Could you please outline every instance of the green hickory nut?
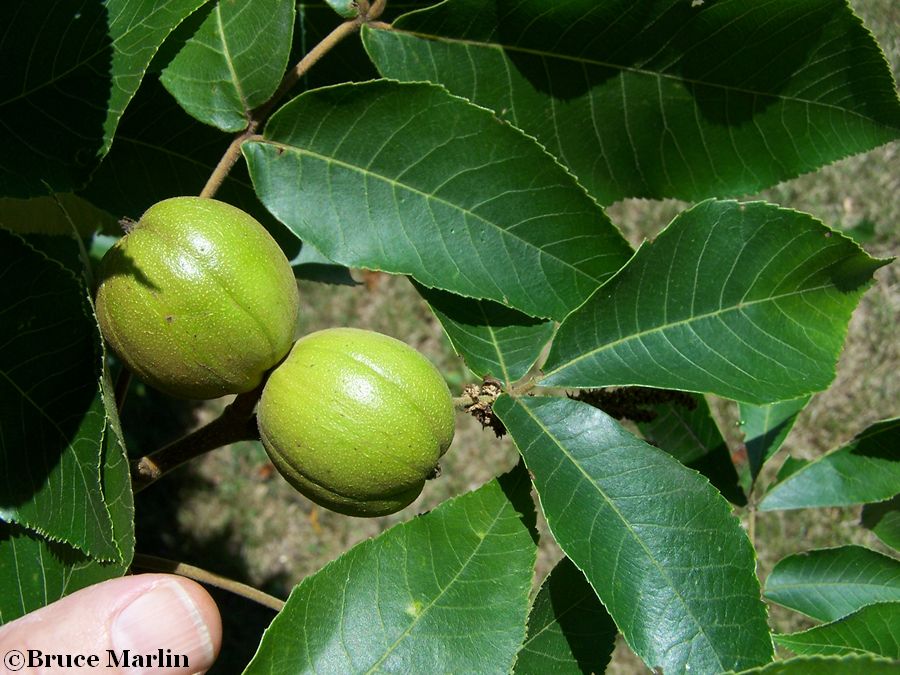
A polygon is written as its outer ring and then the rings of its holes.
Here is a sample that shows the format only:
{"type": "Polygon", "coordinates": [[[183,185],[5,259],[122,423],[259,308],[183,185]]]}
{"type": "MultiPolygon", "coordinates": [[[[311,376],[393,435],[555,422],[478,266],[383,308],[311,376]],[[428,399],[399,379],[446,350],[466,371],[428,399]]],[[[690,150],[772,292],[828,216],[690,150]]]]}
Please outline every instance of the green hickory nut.
{"type": "Polygon", "coordinates": [[[421,354],[401,341],[375,332],[351,328],[332,328],[310,334],[297,341],[287,358],[270,374],[257,409],[260,437],[276,468],[295,489],[325,508],[350,516],[371,517],[394,513],[411,503],[419,495],[454,436],[454,407],[448,387],[438,370],[421,354]]]}
{"type": "Polygon", "coordinates": [[[220,201],[188,196],[168,199],[151,206],[136,225],[109,250],[101,262],[95,308],[102,333],[114,351],[133,372],[151,386],[179,398],[206,399],[250,391],[259,385],[265,373],[283,358],[293,342],[299,307],[299,296],[292,269],[282,250],[260,223],[242,210],[220,201]]]}

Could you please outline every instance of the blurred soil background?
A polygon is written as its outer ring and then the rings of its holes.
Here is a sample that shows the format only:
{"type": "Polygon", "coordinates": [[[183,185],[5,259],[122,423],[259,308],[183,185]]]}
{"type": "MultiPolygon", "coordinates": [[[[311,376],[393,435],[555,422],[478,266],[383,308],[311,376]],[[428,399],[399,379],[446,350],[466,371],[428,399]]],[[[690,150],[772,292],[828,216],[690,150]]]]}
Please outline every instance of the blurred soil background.
{"type": "MultiPolygon", "coordinates": [[[[507,437],[500,441],[470,417],[459,416],[454,444],[442,463],[442,476],[426,485],[423,495],[408,508],[392,516],[373,519],[348,518],[317,507],[290,488],[273,469],[259,443],[242,443],[213,452],[172,474],[136,497],[138,551],[192,564],[260,588],[285,599],[294,585],[357,543],[435,506],[451,496],[471,490],[515,465],[518,456],[507,437]]],[[[900,273],[896,264],[881,269],[854,316],[833,387],[815,396],[765,475],[770,479],[787,454],[811,459],[845,442],[874,421],[898,414],[900,273]]],[[[810,213],[857,240],[873,257],[896,256],[900,223],[900,144],[895,144],[839,163],[753,196],[810,213]]],[[[465,383],[476,381],[451,348],[439,324],[405,278],[377,275],[357,275],[365,283],[352,287],[300,282],[301,306],[300,334],[332,326],[354,326],[383,332],[403,340],[425,353],[442,370],[455,396],[465,383]]],[[[860,508],[760,513],[755,524],[760,578],[764,578],[780,558],[799,551],[854,542],[884,551],[877,540],[859,525],[860,508]]],[[[166,398],[134,382],[122,418],[131,454],[140,456],[217,416],[227,399],[193,406],[166,398]]],[[[225,623],[224,652],[212,673],[238,673],[251,657],[273,612],[229,593],[215,592],[225,623]]],[[[609,215],[634,244],[657,234],[687,203],[630,200],[608,208],[609,215]]],[[[850,3],[880,41],[897,78],[900,68],[900,4],[893,0],[854,0],[850,3]]],[[[735,405],[720,401],[715,406],[721,429],[734,447],[742,439],[735,405]]],[[[618,644],[610,673],[649,673],[624,644],[618,644]]],[[[779,631],[799,630],[810,625],[798,614],[772,606],[769,623],[779,631]]],[[[549,571],[561,554],[549,536],[543,536],[536,583],[549,571]]]]}

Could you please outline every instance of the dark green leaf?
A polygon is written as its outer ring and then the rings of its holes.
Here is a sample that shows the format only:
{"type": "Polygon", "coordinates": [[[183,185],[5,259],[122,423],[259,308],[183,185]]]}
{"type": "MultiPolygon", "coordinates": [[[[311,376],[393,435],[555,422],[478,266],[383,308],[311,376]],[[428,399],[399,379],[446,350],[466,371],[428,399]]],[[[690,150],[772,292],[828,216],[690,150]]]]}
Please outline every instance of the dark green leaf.
{"type": "MultiPolygon", "coordinates": [[[[170,197],[200,192],[230,142],[221,132],[198,122],[186,114],[156,80],[148,79],[141,88],[122,120],[113,148],[93,176],[90,183],[80,194],[92,203],[119,218],[126,217],[137,220],[150,205],[170,197]]],[[[256,198],[243,166],[238,163],[216,196],[255,215],[266,212],[256,198]]]]}
{"type": "Polygon", "coordinates": [[[564,558],[549,574],[535,599],[529,616],[527,638],[517,658],[514,670],[515,675],[556,673],[603,673],[614,649],[617,628],[582,573],[568,558],[564,558]]]}
{"type": "Polygon", "coordinates": [[[717,672],[763,664],[772,659],[772,646],[760,597],[753,549],[728,503],[703,478],[668,455],[631,435],[600,410],[571,399],[537,397],[518,399],[503,396],[493,405],[523,456],[532,476],[551,531],[563,551],[581,568],[633,650],[651,667],[670,672],[717,672]]]}
{"type": "Polygon", "coordinates": [[[753,192],[846,156],[876,147],[900,136],[900,110],[890,73],[878,45],[843,0],[781,0],[766,3],[692,2],[681,0],[547,2],[543,0],[452,0],[394,21],[391,30],[364,30],[365,45],[382,74],[393,79],[440,82],[452,92],[498,112],[499,116],[533,135],[574,172],[603,204],[627,197],[677,197],[688,200],[753,192]]]}
{"type": "Polygon", "coordinates": [[[900,644],[896,627],[900,626],[900,602],[869,605],[836,621],[801,632],[773,636],[776,642],[798,654],[833,654],[872,653],[889,658],[900,659],[900,644]]]}
{"type": "Polygon", "coordinates": [[[544,369],[544,384],[572,387],[595,387],[619,384],[697,391],[753,403],[765,403],[799,396],[825,388],[831,382],[850,316],[876,269],[888,262],[869,258],[856,244],[829,229],[810,216],[759,202],[706,201],[679,215],[652,243],[644,243],[627,266],[561,325],[544,369]]]}
{"type": "Polygon", "coordinates": [[[477,300],[430,288],[414,283],[415,287],[427,302],[441,323],[457,354],[463,357],[471,371],[481,377],[491,375],[509,386],[525,375],[553,334],[555,328],[553,322],[536,319],[488,300],[477,300]]]}
{"type": "Polygon", "coordinates": [[[900,602],[900,561],[860,546],[845,546],[840,548],[816,550],[790,556],[779,561],[765,582],[765,596],[770,600],[822,621],[834,621],[867,605],[879,602],[900,602]]]}
{"type": "Polygon", "coordinates": [[[431,512],[393,528],[374,539],[363,542],[296,586],[286,605],[267,630],[258,652],[244,673],[368,672],[383,671],[421,673],[436,672],[508,672],[525,635],[527,605],[536,554],[533,507],[527,475],[521,468],[472,492],[442,504],[431,512]]]}
{"type": "Polygon", "coordinates": [[[638,423],[639,429],[649,443],[667,452],[684,464],[706,476],[715,487],[732,503],[743,506],[747,503],[746,497],[738,482],[738,475],[731,457],[730,451],[711,413],[708,402],[703,395],[686,395],[684,402],[679,400],[654,405],[649,408],[657,416],[651,421],[638,423]],[[686,401],[691,401],[694,405],[688,405],[686,401]]]}
{"type": "Polygon", "coordinates": [[[121,560],[122,555],[114,543],[112,520],[102,497],[101,466],[106,415],[100,389],[102,366],[101,342],[85,288],[80,277],[79,249],[74,239],[32,236],[32,244],[5,230],[0,230],[0,273],[4,279],[0,292],[0,312],[3,318],[0,348],[0,468],[0,519],[26,527],[50,539],[65,542],[100,560],[121,560]],[[62,261],[46,256],[45,249],[65,256],[62,261]]]}
{"type": "Polygon", "coordinates": [[[0,98],[0,128],[5,142],[0,167],[0,194],[20,197],[46,194],[49,190],[64,191],[81,186],[111,145],[120,117],[137,89],[151,59],[165,38],[182,20],[202,4],[203,0],[40,0],[0,3],[1,49],[5,83],[0,98]]]}
{"type": "Polygon", "coordinates": [[[843,506],[883,501],[896,495],[900,486],[900,417],[875,423],[848,444],[794,470],[789,475],[779,474],[779,481],[769,489],[759,506],[761,510],[791,509],[830,506],[843,506]]]}
{"type": "Polygon", "coordinates": [[[188,112],[199,120],[223,130],[235,132],[245,129],[249,123],[251,111],[267,101],[277,88],[285,71],[291,49],[294,15],[294,0],[255,0],[251,2],[235,2],[231,0],[220,0],[195,34],[162,73],[161,80],[168,90],[188,112]]]}
{"type": "MultiPolygon", "coordinates": [[[[93,204],[120,218],[127,217],[136,220],[154,203],[170,197],[200,192],[228,145],[228,140],[221,132],[198,122],[186,114],[157,81],[146,81],[123,119],[112,150],[92,177],[91,182],[80,194],[93,204]]],[[[300,252],[300,243],[296,236],[270,215],[257,199],[243,163],[237,163],[215,197],[243,209],[259,220],[275,238],[290,260],[300,252]]]]}
{"type": "Polygon", "coordinates": [[[114,565],[104,565],[97,569],[109,577],[124,573],[130,566],[135,551],[134,501],[130,465],[116,406],[114,392],[108,368],[104,372],[101,386],[103,399],[106,410],[106,425],[103,441],[103,458],[101,468],[101,486],[103,490],[104,503],[111,517],[114,540],[120,555],[120,563],[118,567],[114,565]]]}
{"type": "Polygon", "coordinates": [[[756,479],[762,467],[780,448],[795,422],[799,414],[808,404],[810,397],[804,396],[799,398],[766,405],[754,405],[743,403],[739,405],[739,413],[744,434],[744,443],[747,454],[747,463],[743,483],[747,489],[756,479]]]}
{"type": "Polygon", "coordinates": [[[114,543],[120,555],[119,561],[102,563],[63,543],[49,541],[45,538],[20,526],[0,522],[0,625],[94,583],[123,575],[130,566],[134,551],[134,512],[130,471],[114,407],[108,404],[113,400],[109,378],[105,374],[102,381],[103,397],[111,418],[107,420],[103,436],[103,452],[100,479],[104,504],[111,518],[114,543]]]}
{"type": "Polygon", "coordinates": [[[123,575],[129,565],[122,563],[100,563],[87,557],[82,553],[60,542],[52,542],[22,527],[0,521],[0,625],[4,624],[86,586],[123,575]]]}
{"type": "Polygon", "coordinates": [[[631,249],[598,206],[570,176],[528,136],[498,121],[492,114],[431,85],[378,81],[309,91],[281,108],[267,123],[263,140],[243,144],[257,194],[270,211],[293,231],[338,264],[412,275],[421,284],[476,298],[488,298],[535,316],[562,318],[627,261],[631,249]]]}
{"type": "Polygon", "coordinates": [[[743,671],[740,675],[859,675],[863,673],[867,675],[896,675],[900,666],[900,662],[870,655],[850,655],[848,656],[803,656],[774,662],[764,667],[743,671]]]}
{"type": "Polygon", "coordinates": [[[900,552],[900,494],[888,501],[864,505],[861,514],[862,525],[873,532],[882,542],[900,552]]]}

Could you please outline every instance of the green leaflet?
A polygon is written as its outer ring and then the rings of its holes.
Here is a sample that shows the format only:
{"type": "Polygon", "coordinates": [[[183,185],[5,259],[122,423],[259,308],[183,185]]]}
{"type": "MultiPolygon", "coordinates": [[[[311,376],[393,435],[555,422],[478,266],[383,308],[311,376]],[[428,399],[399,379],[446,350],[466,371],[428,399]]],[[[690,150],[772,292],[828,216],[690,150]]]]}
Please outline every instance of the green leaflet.
{"type": "Polygon", "coordinates": [[[900,561],[860,546],[843,546],[838,548],[816,550],[789,556],[778,562],[766,581],[765,596],[770,600],[822,621],[834,621],[867,605],[879,602],[900,602],[900,561]]]}
{"type": "Polygon", "coordinates": [[[625,197],[676,197],[689,200],[750,193],[897,138],[900,133],[900,108],[891,75],[880,49],[844,0],[768,0],[750,4],[729,0],[687,2],[680,0],[573,0],[549,3],[544,0],[449,0],[429,9],[413,12],[393,21],[392,30],[363,30],[367,49],[383,76],[406,81],[433,81],[487,108],[532,135],[568,166],[604,205],[625,197]]]}
{"type": "Polygon", "coordinates": [[[323,672],[359,673],[379,671],[432,672],[437,668],[451,672],[508,672],[525,635],[527,605],[536,554],[533,507],[527,475],[521,466],[509,474],[491,481],[478,490],[445,502],[432,511],[363,542],[300,583],[264,635],[258,652],[244,673],[323,672]]]}
{"type": "Polygon", "coordinates": [[[65,191],[80,187],[111,146],[121,115],[134,95],[153,56],[170,32],[186,17],[203,4],[203,0],[60,0],[44,2],[7,2],[0,4],[0,24],[5,28],[0,43],[4,56],[5,87],[0,95],[0,128],[6,143],[0,165],[0,195],[22,197],[48,194],[47,184],[53,191],[65,191]]]}
{"type": "Polygon", "coordinates": [[[893,659],[900,659],[900,644],[898,640],[896,628],[900,620],[900,602],[868,605],[849,615],[830,623],[814,627],[806,631],[773,636],[776,642],[799,654],[837,654],[870,653],[893,659]]]}
{"type": "Polygon", "coordinates": [[[531,474],[552,534],[565,553],[584,573],[629,644],[650,668],[660,668],[667,672],[720,672],[763,664],[772,659],[772,646],[755,572],[755,557],[751,546],[727,502],[698,474],[686,468],[667,454],[634,437],[604,413],[584,403],[562,398],[501,396],[493,406],[520,451],[531,474]]]}
{"type": "Polygon", "coordinates": [[[470,297],[490,299],[533,316],[562,319],[626,262],[632,250],[599,207],[561,166],[530,138],[481,109],[432,85],[378,81],[334,86],[306,92],[279,109],[266,125],[263,140],[243,144],[256,192],[269,211],[328,258],[343,265],[412,275],[421,284],[470,297]]]}
{"type": "Polygon", "coordinates": [[[555,327],[552,321],[544,321],[530,317],[492,301],[471,299],[415,284],[416,288],[427,302],[441,323],[456,352],[464,358],[469,369],[480,377],[492,376],[508,386],[524,376],[528,371],[554,333],[555,327]]]}
{"type": "Polygon", "coordinates": [[[822,389],[830,383],[851,314],[876,269],[890,261],[870,259],[856,244],[827,228],[811,216],[765,204],[709,200],[681,213],[653,242],[644,244],[626,266],[561,324],[544,368],[543,384],[568,387],[594,387],[632,384],[709,393],[756,404],[786,399],[822,389]]]}
{"type": "Polygon", "coordinates": [[[114,542],[112,518],[102,496],[101,473],[106,413],[100,389],[103,364],[99,332],[79,272],[78,246],[72,238],[31,236],[33,245],[5,230],[0,230],[0,270],[5,281],[0,299],[4,317],[0,361],[0,419],[3,429],[0,445],[0,519],[23,526],[51,540],[64,542],[99,560],[121,560],[123,555],[114,542]]]}
{"type": "Polygon", "coordinates": [[[247,127],[251,111],[267,101],[277,88],[286,68],[293,38],[294,0],[257,0],[239,3],[223,0],[218,2],[195,34],[162,73],[161,80],[169,91],[189,113],[201,121],[226,131],[238,132],[247,127]]]}
{"type": "Polygon", "coordinates": [[[875,423],[846,445],[810,462],[796,462],[785,466],[779,474],[777,483],[770,487],[760,504],[760,510],[790,509],[861,504],[887,500],[897,494],[900,483],[900,417],[875,423]]]}

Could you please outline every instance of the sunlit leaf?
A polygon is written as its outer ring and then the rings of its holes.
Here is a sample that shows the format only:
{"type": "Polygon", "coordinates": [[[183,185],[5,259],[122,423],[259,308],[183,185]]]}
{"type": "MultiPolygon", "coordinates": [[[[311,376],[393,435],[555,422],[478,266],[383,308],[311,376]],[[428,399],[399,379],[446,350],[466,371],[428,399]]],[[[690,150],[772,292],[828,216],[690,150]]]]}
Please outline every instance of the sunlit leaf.
{"type": "Polygon", "coordinates": [[[774,636],[775,642],[799,654],[831,654],[872,653],[892,659],[900,659],[900,645],[897,628],[900,623],[900,602],[868,605],[853,613],[831,623],[817,626],[805,631],[774,636]]]}
{"type": "Polygon", "coordinates": [[[449,0],[429,10],[407,14],[392,23],[392,30],[363,30],[367,48],[383,76],[408,81],[432,81],[497,112],[499,116],[533,135],[568,166],[603,204],[625,197],[677,197],[688,200],[753,192],[854,153],[866,151],[900,136],[900,106],[885,58],[867,30],[843,0],[778,0],[761,3],[672,0],[568,0],[449,0]]]}
{"type": "Polygon", "coordinates": [[[294,0],[255,0],[251,3],[220,0],[198,30],[161,74],[161,82],[188,112],[201,121],[227,131],[240,131],[247,127],[253,110],[267,101],[277,88],[285,71],[291,47],[294,18],[294,0]]]}
{"type": "Polygon", "coordinates": [[[420,283],[470,297],[491,299],[534,316],[561,319],[623,265],[631,249],[601,210],[567,172],[526,135],[497,121],[493,115],[432,85],[377,82],[350,84],[306,92],[278,110],[266,125],[263,140],[243,144],[256,192],[270,211],[297,234],[338,264],[412,275],[420,283]]]}
{"type": "Polygon", "coordinates": [[[772,657],[772,645],[759,592],[753,549],[728,503],[700,475],[684,467],[673,458],[630,434],[600,410],[581,402],[560,398],[503,396],[493,405],[523,456],[534,481],[548,525],[560,547],[585,574],[628,643],[649,667],[669,672],[719,672],[767,663],[772,657]]]}
{"type": "Polygon", "coordinates": [[[883,501],[896,495],[900,486],[900,417],[876,423],[861,433],[848,444],[811,462],[792,466],[789,475],[779,474],[779,481],[769,489],[759,506],[761,510],[791,509],[830,506],[842,506],[883,501]]]}
{"type": "Polygon", "coordinates": [[[808,615],[821,621],[834,621],[867,605],[879,602],[900,602],[900,561],[860,546],[844,546],[839,548],[817,550],[789,556],[778,562],[766,581],[765,596],[772,601],[808,615]]]}
{"type": "Polygon", "coordinates": [[[706,201],[679,215],[652,243],[645,243],[624,269],[562,323],[544,368],[544,384],[569,387],[593,387],[634,384],[715,394],[740,401],[763,403],[795,397],[825,388],[831,381],[852,310],[871,281],[873,272],[888,261],[870,259],[856,244],[829,229],[810,216],[759,202],[706,201]]]}
{"type": "Polygon", "coordinates": [[[526,613],[536,551],[533,528],[535,516],[526,472],[521,468],[472,492],[442,504],[431,512],[390,529],[375,539],[366,540],[300,583],[265,634],[259,650],[244,673],[319,672],[358,673],[380,671],[407,672],[508,672],[525,635],[526,613]]]}

